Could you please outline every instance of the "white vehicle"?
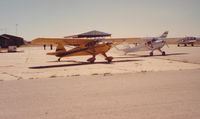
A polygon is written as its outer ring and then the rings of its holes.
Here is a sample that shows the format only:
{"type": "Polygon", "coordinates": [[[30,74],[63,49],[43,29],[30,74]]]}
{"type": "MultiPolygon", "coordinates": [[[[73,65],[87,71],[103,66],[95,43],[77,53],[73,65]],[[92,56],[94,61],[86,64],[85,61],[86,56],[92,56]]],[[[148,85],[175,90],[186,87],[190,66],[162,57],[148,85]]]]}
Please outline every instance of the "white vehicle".
{"type": "Polygon", "coordinates": [[[153,52],[156,50],[158,50],[163,56],[166,55],[165,51],[162,51],[161,48],[162,48],[166,45],[169,46],[166,44],[166,40],[168,33],[168,31],[164,32],[160,37],[146,38],[142,38],[141,40],[143,39],[144,41],[145,42],[141,43],[138,45],[134,47],[133,47],[129,44],[123,45],[124,47],[115,46],[116,49],[120,51],[123,51],[125,54],[134,52],[139,51],[150,51],[150,56],[153,56],[153,52]]]}
{"type": "Polygon", "coordinates": [[[17,46],[8,46],[8,52],[17,52],[17,46]]]}

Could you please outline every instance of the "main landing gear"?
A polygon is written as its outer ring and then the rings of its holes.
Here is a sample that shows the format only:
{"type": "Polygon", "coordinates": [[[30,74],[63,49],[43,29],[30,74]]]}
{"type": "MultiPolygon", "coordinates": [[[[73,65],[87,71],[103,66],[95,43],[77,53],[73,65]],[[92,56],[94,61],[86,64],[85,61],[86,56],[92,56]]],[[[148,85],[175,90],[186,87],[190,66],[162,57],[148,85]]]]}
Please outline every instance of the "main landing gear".
{"type": "MultiPolygon", "coordinates": [[[[101,54],[105,57],[105,61],[106,59],[108,63],[111,63],[113,59],[113,57],[108,57],[105,53],[101,54]]],[[[88,59],[87,61],[91,63],[94,63],[96,59],[94,55],[93,57],[88,59]]]]}
{"type": "Polygon", "coordinates": [[[110,56],[109,58],[105,53],[101,54],[105,57],[105,61],[106,59],[108,63],[111,63],[113,59],[114,58],[110,56]]]}
{"type": "Polygon", "coordinates": [[[94,63],[96,59],[94,55],[92,58],[87,59],[88,62],[93,63],[94,63]]]}
{"type": "Polygon", "coordinates": [[[165,56],[166,54],[164,50],[163,52],[160,48],[159,51],[161,52],[162,56],[165,56]]]}
{"type": "MultiPolygon", "coordinates": [[[[109,57],[104,53],[105,54],[101,54],[105,57],[105,61],[106,59],[108,63],[111,63],[113,59],[113,57],[109,57]]],[[[94,63],[96,59],[95,56],[94,54],[94,56],[86,60],[89,61],[87,62],[94,63]]],[[[58,61],[59,63],[62,57],[60,57],[59,59],[58,57],[58,61]]]]}
{"type": "Polygon", "coordinates": [[[162,56],[165,56],[166,55],[165,51],[162,51],[162,56]]]}
{"type": "MultiPolygon", "coordinates": [[[[165,51],[163,51],[159,49],[158,51],[160,51],[163,57],[164,56],[166,55],[165,51]]],[[[153,56],[154,55],[152,50],[150,53],[150,56],[153,56]]]]}
{"type": "Polygon", "coordinates": [[[153,56],[153,50],[152,53],[151,51],[149,55],[152,56],[153,56]]]}

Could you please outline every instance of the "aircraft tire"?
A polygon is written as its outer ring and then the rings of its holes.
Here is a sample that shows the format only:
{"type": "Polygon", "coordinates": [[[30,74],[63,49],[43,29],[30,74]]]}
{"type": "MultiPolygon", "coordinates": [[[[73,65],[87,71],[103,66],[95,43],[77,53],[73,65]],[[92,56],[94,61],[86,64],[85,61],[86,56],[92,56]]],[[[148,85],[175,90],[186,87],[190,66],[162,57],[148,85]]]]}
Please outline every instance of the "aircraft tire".
{"type": "Polygon", "coordinates": [[[150,52],[150,56],[153,56],[153,52],[150,52]]]}
{"type": "Polygon", "coordinates": [[[97,58],[89,58],[87,61],[91,63],[94,63],[96,59],[97,58]]]}
{"type": "Polygon", "coordinates": [[[162,53],[162,56],[165,56],[166,54],[164,50],[162,53]]]}
{"type": "Polygon", "coordinates": [[[192,46],[194,46],[193,42],[191,45],[192,46]]]}
{"type": "Polygon", "coordinates": [[[90,61],[91,65],[92,64],[96,61],[92,60],[94,61],[90,61]]]}
{"type": "Polygon", "coordinates": [[[107,57],[106,59],[108,63],[111,63],[113,59],[113,57],[107,57]]]}
{"type": "Polygon", "coordinates": [[[58,62],[60,62],[61,58],[60,59],[59,57],[58,62]]]}

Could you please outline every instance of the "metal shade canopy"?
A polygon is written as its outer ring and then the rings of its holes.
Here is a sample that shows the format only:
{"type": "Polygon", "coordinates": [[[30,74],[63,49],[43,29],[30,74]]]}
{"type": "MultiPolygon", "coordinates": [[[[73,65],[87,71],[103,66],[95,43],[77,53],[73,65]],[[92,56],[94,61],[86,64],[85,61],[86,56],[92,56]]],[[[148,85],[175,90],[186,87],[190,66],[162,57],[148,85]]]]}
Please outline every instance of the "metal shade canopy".
{"type": "Polygon", "coordinates": [[[111,37],[111,34],[99,31],[94,30],[92,31],[91,31],[84,33],[72,36],[67,36],[64,38],[70,38],[68,37],[77,38],[88,38],[101,37],[111,37]]]}

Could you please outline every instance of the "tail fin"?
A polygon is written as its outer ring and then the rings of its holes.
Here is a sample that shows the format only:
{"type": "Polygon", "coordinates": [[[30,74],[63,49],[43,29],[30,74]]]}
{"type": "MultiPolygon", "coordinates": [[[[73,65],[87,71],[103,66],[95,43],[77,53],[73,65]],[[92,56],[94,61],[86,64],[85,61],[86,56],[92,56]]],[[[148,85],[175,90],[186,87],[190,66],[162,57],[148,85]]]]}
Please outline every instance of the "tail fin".
{"type": "Polygon", "coordinates": [[[166,38],[168,34],[168,31],[166,31],[159,37],[162,38],[166,38]]]}
{"type": "Polygon", "coordinates": [[[65,49],[63,44],[60,43],[57,45],[56,52],[61,51],[66,51],[66,49],[65,49]]]}
{"type": "Polygon", "coordinates": [[[63,44],[62,43],[58,43],[57,47],[55,52],[50,52],[46,54],[49,55],[53,55],[57,56],[59,54],[63,52],[64,52],[68,51],[65,49],[63,44]]]}

